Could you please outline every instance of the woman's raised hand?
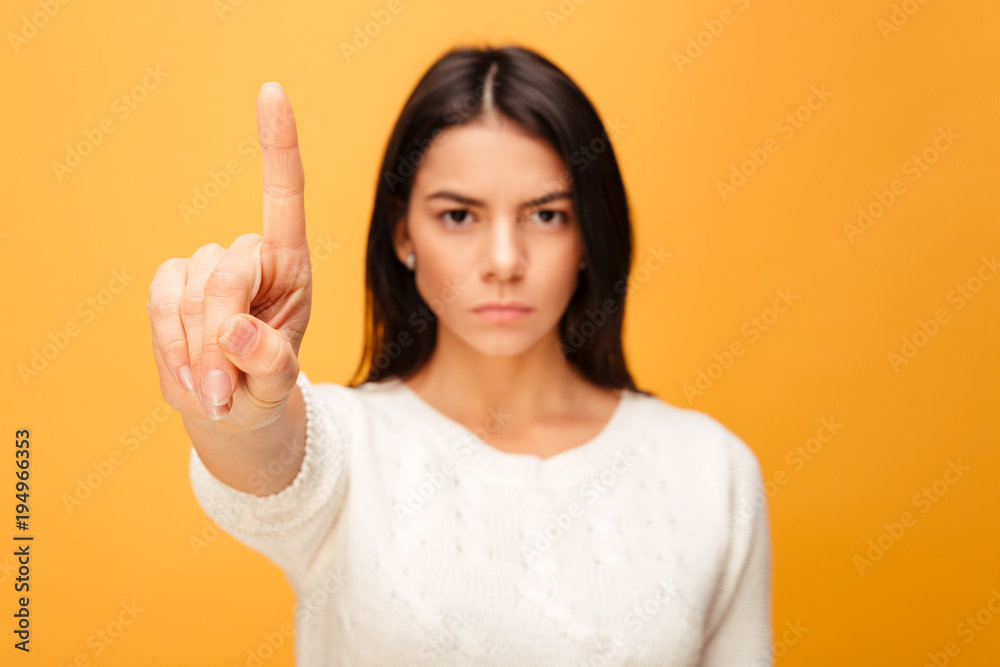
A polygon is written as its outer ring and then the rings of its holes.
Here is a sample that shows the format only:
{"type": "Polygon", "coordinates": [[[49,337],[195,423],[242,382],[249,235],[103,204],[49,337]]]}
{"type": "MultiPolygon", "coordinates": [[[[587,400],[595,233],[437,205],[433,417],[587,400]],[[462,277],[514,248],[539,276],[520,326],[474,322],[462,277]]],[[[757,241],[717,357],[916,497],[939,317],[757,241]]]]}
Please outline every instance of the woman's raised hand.
{"type": "Polygon", "coordinates": [[[151,323],[153,351],[165,400],[186,417],[213,422],[212,427],[238,431],[255,430],[275,420],[291,396],[299,371],[297,354],[309,320],[312,288],[310,256],[306,235],[304,209],[304,175],[297,139],[297,130],[290,103],[278,84],[268,83],[261,88],[256,103],[257,123],[263,161],[263,234],[249,233],[238,236],[227,250],[214,242],[198,248],[190,258],[171,258],[159,266],[150,284],[147,308],[151,323]]]}

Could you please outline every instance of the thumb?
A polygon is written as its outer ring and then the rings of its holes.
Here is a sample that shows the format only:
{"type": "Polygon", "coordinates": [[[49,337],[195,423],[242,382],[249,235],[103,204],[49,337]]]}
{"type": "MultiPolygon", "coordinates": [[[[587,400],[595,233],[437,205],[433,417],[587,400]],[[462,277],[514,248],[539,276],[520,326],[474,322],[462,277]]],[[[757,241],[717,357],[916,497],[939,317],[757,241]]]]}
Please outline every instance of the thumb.
{"type": "Polygon", "coordinates": [[[252,397],[267,405],[283,402],[291,392],[299,373],[299,363],[290,342],[278,331],[264,322],[249,314],[236,314],[224,321],[220,327],[222,334],[218,340],[220,348],[228,359],[245,375],[246,388],[252,397]]]}

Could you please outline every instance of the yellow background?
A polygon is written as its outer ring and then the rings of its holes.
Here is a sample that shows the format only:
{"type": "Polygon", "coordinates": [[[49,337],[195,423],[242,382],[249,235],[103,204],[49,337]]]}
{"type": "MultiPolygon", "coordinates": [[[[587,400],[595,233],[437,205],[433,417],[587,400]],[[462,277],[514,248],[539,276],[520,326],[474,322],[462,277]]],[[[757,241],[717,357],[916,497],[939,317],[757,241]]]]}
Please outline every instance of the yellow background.
{"type": "MultiPolygon", "coordinates": [[[[987,665],[1000,653],[1000,618],[986,607],[1000,580],[998,409],[1000,279],[981,266],[1000,250],[997,189],[1000,6],[995,2],[890,0],[649,2],[409,1],[349,63],[341,49],[387,2],[68,2],[48,19],[38,1],[9,0],[0,11],[3,155],[0,165],[3,341],[0,476],[0,544],[14,545],[13,432],[32,429],[32,652],[13,650],[13,546],[0,547],[0,663],[66,665],[81,655],[95,665],[241,665],[292,617],[293,592],[276,566],[213,528],[196,504],[187,478],[189,446],[179,415],[162,413],[145,307],[149,282],[159,263],[261,228],[260,155],[254,150],[256,94],[263,81],[280,80],[295,109],[306,176],[306,210],[315,268],[314,310],[300,358],[312,381],[347,382],[361,346],[363,251],[381,153],[403,101],[426,68],[453,44],[518,43],[537,49],[575,78],[605,118],[623,127],[614,141],[635,216],[637,268],[661,245],[669,261],[632,285],[626,319],[627,354],[639,384],[674,404],[708,412],[740,435],[756,452],[768,482],[774,553],[774,639],[779,665],[924,665],[932,653],[954,665],[987,665]],[[114,128],[73,171],[57,176],[52,166],[107,118],[114,128]],[[770,137],[779,147],[724,201],[717,186],[770,137]],[[233,159],[242,169],[190,222],[179,212],[233,159]],[[898,178],[906,190],[859,236],[844,230],[898,178]],[[954,140],[914,182],[904,165],[932,146],[939,128],[951,128],[954,140]],[[78,326],[38,374],[23,381],[19,371],[70,325],[78,326]],[[119,463],[81,503],[66,507],[65,498],[112,457],[119,463]],[[142,83],[148,67],[164,73],[125,118],[117,99],[142,83]],[[142,610],[110,646],[95,639],[133,601],[142,610]],[[799,297],[775,319],[767,311],[781,288],[799,297]],[[794,457],[819,432],[827,439],[802,466],[794,457]],[[905,338],[922,344],[905,364],[892,364],[905,338]],[[862,571],[856,563],[880,540],[889,548],[862,571]],[[885,531],[906,512],[915,520],[897,540],[885,531]],[[744,348],[726,368],[710,366],[738,340],[744,348]],[[915,335],[940,309],[948,319],[930,336],[915,335]],[[959,624],[978,613],[989,621],[970,637],[959,624]],[[779,122],[796,109],[804,120],[790,137],[779,122]],[[691,395],[700,371],[716,376],[702,395],[691,395]],[[812,85],[831,95],[806,111],[812,85]],[[958,308],[956,285],[967,285],[976,295],[958,308]],[[819,431],[824,418],[843,425],[832,438],[819,431]],[[949,460],[969,469],[946,482],[949,460]],[[793,644],[785,622],[808,628],[793,644]],[[936,502],[913,499],[927,486],[936,502]],[[144,439],[122,439],[134,427],[144,439]]],[[[292,665],[290,639],[264,665],[292,665]]]]}

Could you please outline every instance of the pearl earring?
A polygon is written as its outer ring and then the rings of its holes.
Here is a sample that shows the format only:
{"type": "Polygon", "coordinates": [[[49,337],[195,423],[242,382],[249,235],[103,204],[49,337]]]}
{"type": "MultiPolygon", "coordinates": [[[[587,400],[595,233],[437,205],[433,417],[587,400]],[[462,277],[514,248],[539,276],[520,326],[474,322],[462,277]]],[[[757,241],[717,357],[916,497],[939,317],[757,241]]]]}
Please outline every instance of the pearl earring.
{"type": "Polygon", "coordinates": [[[407,254],[405,262],[408,269],[413,270],[415,266],[415,254],[411,252],[407,254]]]}

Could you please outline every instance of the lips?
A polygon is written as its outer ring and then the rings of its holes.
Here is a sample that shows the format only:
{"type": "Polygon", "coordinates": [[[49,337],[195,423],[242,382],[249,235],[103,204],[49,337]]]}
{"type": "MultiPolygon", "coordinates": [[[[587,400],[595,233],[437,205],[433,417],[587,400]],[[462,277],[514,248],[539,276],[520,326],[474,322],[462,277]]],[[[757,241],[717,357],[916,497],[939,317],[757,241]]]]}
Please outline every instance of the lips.
{"type": "Polygon", "coordinates": [[[487,321],[494,322],[510,322],[522,319],[528,316],[532,309],[527,305],[520,303],[508,303],[504,304],[494,303],[482,304],[473,310],[480,317],[487,321]]]}
{"type": "Polygon", "coordinates": [[[523,302],[489,302],[480,305],[473,309],[477,312],[488,309],[493,310],[529,311],[532,308],[523,302]]]}

